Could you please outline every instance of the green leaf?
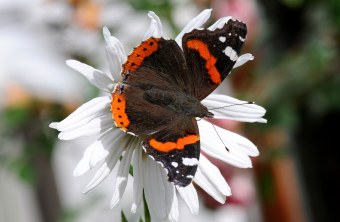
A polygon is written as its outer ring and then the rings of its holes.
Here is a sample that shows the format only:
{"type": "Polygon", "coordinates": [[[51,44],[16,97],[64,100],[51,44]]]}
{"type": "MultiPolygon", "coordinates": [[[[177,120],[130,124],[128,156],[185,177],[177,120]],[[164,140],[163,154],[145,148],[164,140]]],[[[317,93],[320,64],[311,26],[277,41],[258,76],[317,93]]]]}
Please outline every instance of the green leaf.
{"type": "Polygon", "coordinates": [[[123,211],[121,211],[121,222],[128,222],[128,221],[123,211]]]}
{"type": "Polygon", "coordinates": [[[129,173],[132,177],[133,175],[133,167],[134,166],[130,165],[129,169],[129,173]]]}
{"type": "Polygon", "coordinates": [[[144,212],[145,222],[151,222],[150,212],[149,211],[148,206],[146,201],[144,192],[143,191],[143,196],[144,208],[144,212]]]}

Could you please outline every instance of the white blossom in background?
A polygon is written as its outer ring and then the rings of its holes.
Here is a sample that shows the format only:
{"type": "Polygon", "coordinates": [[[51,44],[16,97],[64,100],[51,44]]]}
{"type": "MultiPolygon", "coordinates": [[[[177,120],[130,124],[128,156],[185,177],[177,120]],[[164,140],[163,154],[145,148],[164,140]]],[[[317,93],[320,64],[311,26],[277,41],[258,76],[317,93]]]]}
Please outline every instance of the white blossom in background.
{"type": "MultiPolygon", "coordinates": [[[[116,84],[121,81],[120,73],[122,65],[127,58],[124,48],[118,39],[112,36],[107,28],[103,28],[103,32],[106,43],[106,51],[110,72],[106,73],[75,60],[68,60],[67,65],[83,74],[93,85],[106,92],[108,95],[95,98],[84,104],[62,121],[51,123],[50,127],[59,130],[59,140],[70,140],[85,136],[97,136],[96,140],[86,148],[83,156],[74,171],[74,176],[80,176],[97,166],[98,171],[82,192],[87,193],[99,185],[112,171],[116,165],[118,165],[111,203],[111,208],[115,207],[122,198],[128,182],[130,163],[133,167],[133,200],[130,211],[134,213],[143,206],[143,190],[153,221],[177,221],[179,216],[178,201],[178,195],[182,198],[192,214],[198,214],[199,208],[197,192],[192,183],[186,187],[179,187],[167,181],[167,176],[165,170],[142,150],[141,139],[127,134],[114,126],[110,110],[111,94],[116,84]]],[[[250,156],[258,156],[258,151],[255,145],[246,138],[216,126],[217,134],[210,123],[201,119],[198,123],[200,135],[201,148],[204,153],[210,156],[221,160],[237,167],[246,168],[252,167],[250,156]],[[228,152],[221,141],[229,148],[228,152]]],[[[197,172],[193,181],[221,204],[225,202],[227,196],[231,195],[230,188],[218,169],[201,153],[197,172]]],[[[262,118],[266,110],[256,104],[245,104],[238,106],[231,106],[225,109],[212,110],[216,118],[223,119],[229,119],[247,122],[267,122],[262,118]]],[[[245,103],[245,102],[223,95],[212,94],[202,101],[202,104],[208,107],[219,107],[245,103]]],[[[196,28],[200,28],[210,18],[211,10],[205,10],[190,21],[175,39],[181,47],[182,35],[196,28]]],[[[146,32],[144,39],[163,36],[162,26],[157,14],[149,12],[151,23],[149,28],[146,32]]],[[[250,54],[246,54],[239,57],[234,67],[238,67],[254,57],[250,54]]],[[[209,28],[212,29],[226,22],[225,18],[219,20],[209,28]]]]}

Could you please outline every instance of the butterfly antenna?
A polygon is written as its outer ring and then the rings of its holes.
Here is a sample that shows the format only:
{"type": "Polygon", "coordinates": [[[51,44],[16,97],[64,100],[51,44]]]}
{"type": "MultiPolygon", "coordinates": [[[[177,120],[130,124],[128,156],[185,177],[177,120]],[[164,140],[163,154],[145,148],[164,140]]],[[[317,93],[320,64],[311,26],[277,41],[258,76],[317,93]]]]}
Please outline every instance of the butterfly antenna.
{"type": "Polygon", "coordinates": [[[243,105],[251,104],[255,104],[255,102],[251,101],[247,102],[237,104],[233,104],[220,107],[217,107],[209,109],[207,110],[214,110],[221,109],[234,106],[243,105]]]}
{"type": "Polygon", "coordinates": [[[208,122],[213,126],[214,130],[222,143],[227,151],[230,152],[229,148],[227,147],[221,138],[219,134],[216,129],[215,125],[211,122],[210,121],[209,119],[211,118],[208,118],[208,122]]]}

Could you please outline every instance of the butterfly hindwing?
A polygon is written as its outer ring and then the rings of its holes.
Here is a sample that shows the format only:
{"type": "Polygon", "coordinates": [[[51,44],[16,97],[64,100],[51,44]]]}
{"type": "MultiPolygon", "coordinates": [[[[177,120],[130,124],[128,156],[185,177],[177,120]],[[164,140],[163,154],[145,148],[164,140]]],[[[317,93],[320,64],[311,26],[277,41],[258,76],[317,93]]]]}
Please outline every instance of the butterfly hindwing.
{"type": "Polygon", "coordinates": [[[191,81],[190,82],[195,90],[194,95],[200,100],[204,99],[207,96],[219,85],[230,72],[237,60],[246,37],[247,31],[246,25],[239,21],[230,19],[223,26],[212,31],[208,29],[204,29],[200,30],[196,29],[188,33],[183,36],[182,45],[187,65],[190,72],[191,81]]]}
{"type": "Polygon", "coordinates": [[[200,144],[197,124],[195,119],[188,121],[184,120],[172,126],[158,132],[147,137],[143,142],[143,146],[147,154],[151,156],[156,161],[162,164],[165,169],[167,170],[168,180],[176,185],[183,186],[190,184],[197,170],[200,153],[200,144]]]}

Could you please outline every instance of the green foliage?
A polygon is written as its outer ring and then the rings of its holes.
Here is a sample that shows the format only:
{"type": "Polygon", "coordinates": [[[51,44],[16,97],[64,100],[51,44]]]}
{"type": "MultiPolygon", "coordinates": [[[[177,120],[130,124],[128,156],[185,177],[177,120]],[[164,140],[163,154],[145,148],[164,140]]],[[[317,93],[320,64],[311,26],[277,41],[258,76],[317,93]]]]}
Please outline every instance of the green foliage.
{"type": "Polygon", "coordinates": [[[9,106],[0,113],[0,126],[1,124],[0,136],[7,141],[15,141],[21,144],[20,151],[17,155],[13,155],[4,151],[0,154],[0,158],[4,160],[0,162],[5,166],[6,166],[14,172],[24,181],[29,183],[33,183],[37,180],[36,165],[35,165],[37,158],[44,156],[44,158],[50,159],[53,151],[54,146],[57,136],[56,137],[57,132],[50,130],[48,124],[54,120],[57,120],[62,118],[64,112],[61,106],[56,104],[50,104],[35,100],[25,105],[21,104],[17,106],[9,106]]]}
{"type": "Polygon", "coordinates": [[[128,221],[123,211],[121,211],[121,222],[128,222],[128,221]]]}
{"type": "MultiPolygon", "coordinates": [[[[307,111],[314,115],[319,115],[326,112],[331,109],[339,109],[340,93],[337,93],[340,86],[340,65],[339,60],[340,52],[339,43],[340,29],[332,23],[336,16],[329,12],[330,5],[338,5],[333,1],[330,2],[318,3],[301,6],[298,7],[304,7],[306,18],[302,28],[297,35],[300,36],[296,42],[292,42],[290,47],[283,50],[278,48],[274,45],[268,45],[269,48],[263,56],[264,63],[259,64],[259,69],[254,82],[252,83],[254,87],[249,89],[250,94],[256,93],[261,103],[267,110],[268,126],[280,126],[290,129],[294,129],[299,122],[298,111],[302,106],[307,106],[307,111]],[[278,58],[275,62],[267,63],[266,59],[278,58]],[[260,92],[257,91],[261,88],[260,92]]],[[[282,33],[286,32],[285,27],[279,27],[282,33]]]]}
{"type": "Polygon", "coordinates": [[[174,6],[174,2],[171,0],[128,0],[131,6],[135,8],[137,10],[149,11],[151,10],[155,12],[163,21],[166,20],[171,27],[175,34],[179,32],[180,31],[173,21],[172,14],[174,6]]]}
{"type": "Polygon", "coordinates": [[[144,192],[143,195],[144,208],[144,212],[145,222],[151,222],[151,218],[147,203],[145,197],[144,192]]]}

